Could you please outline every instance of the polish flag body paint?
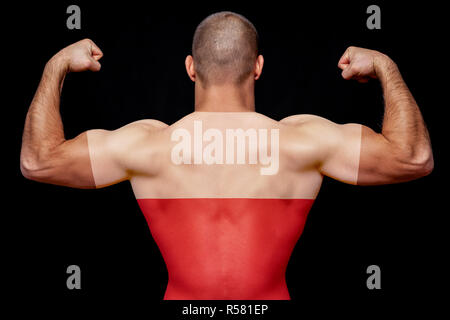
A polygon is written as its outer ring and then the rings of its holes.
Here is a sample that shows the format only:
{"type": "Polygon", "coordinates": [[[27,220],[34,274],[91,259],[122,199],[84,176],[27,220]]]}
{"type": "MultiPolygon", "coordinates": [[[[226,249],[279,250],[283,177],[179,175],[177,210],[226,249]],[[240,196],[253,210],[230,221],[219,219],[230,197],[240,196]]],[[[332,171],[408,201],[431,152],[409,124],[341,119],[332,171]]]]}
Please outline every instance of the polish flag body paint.
{"type": "Polygon", "coordinates": [[[361,141],[361,127],[357,125],[339,127],[329,121],[310,115],[279,122],[254,112],[193,112],[170,126],[150,130],[146,125],[127,126],[105,139],[101,130],[88,133],[90,161],[96,186],[101,187],[122,181],[124,177],[123,168],[126,168],[133,191],[167,266],[170,279],[163,299],[247,300],[266,299],[273,300],[290,299],[285,279],[285,272],[291,253],[303,230],[308,213],[320,189],[323,178],[323,169],[330,176],[341,181],[353,184],[357,182],[361,141]],[[326,150],[343,136],[346,140],[337,153],[331,154],[333,160],[320,167],[320,160],[327,154],[326,150]]]}

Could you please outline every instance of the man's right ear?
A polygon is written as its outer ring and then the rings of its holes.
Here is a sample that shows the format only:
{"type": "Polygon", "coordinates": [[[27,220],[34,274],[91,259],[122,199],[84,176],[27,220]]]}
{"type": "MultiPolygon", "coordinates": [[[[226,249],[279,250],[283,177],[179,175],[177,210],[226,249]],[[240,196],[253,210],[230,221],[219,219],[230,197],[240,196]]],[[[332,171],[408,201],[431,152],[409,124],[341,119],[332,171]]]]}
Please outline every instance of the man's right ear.
{"type": "Polygon", "coordinates": [[[188,55],[185,60],[185,65],[187,73],[191,80],[194,82],[196,81],[196,75],[194,65],[194,61],[192,56],[190,55],[188,55]]]}

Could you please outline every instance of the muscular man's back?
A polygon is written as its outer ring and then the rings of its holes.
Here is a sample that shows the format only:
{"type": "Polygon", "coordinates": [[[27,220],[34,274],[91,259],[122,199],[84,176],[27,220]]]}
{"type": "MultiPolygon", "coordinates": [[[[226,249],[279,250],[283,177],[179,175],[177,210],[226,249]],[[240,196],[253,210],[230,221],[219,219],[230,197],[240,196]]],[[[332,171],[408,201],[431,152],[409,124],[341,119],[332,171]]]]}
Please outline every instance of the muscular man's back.
{"type": "Polygon", "coordinates": [[[292,250],[302,232],[308,212],[320,187],[322,176],[315,166],[311,142],[306,131],[303,140],[299,138],[299,128],[275,121],[256,112],[240,113],[194,112],[170,126],[151,131],[132,147],[140,150],[129,150],[137,155],[149,155],[133,157],[135,172],[131,180],[133,190],[149,225],[152,234],[162,253],[169,272],[169,282],[165,299],[289,299],[285,279],[285,270],[292,250]]]}
{"type": "Polygon", "coordinates": [[[32,180],[77,188],[99,188],[129,180],[167,265],[170,279],[164,299],[289,299],[284,276],[290,254],[303,229],[308,212],[320,188],[323,175],[351,184],[372,185],[409,181],[429,174],[433,168],[433,158],[428,133],[419,109],[393,61],[379,52],[361,48],[349,47],[338,62],[344,78],[366,82],[371,78],[378,78],[382,84],[386,110],[381,134],[359,124],[337,124],[320,117],[308,115],[295,115],[278,122],[254,112],[254,83],[261,74],[264,58],[257,54],[257,30],[243,17],[227,11],[209,16],[197,28],[193,43],[194,58],[189,55],[185,60],[187,74],[195,83],[195,112],[170,126],[156,120],[140,120],[113,131],[97,129],[84,132],[72,139],[65,140],[59,109],[61,87],[66,73],[100,69],[101,50],[88,38],[63,49],[48,62],[26,118],[21,153],[20,167],[24,176],[32,180]]]}

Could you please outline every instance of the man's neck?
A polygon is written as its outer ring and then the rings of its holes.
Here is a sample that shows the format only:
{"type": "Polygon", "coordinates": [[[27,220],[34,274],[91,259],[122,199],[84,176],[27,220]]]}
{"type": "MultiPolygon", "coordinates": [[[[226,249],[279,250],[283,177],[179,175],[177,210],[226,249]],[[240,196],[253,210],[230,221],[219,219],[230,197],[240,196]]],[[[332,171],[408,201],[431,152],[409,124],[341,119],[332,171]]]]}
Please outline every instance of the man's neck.
{"type": "Polygon", "coordinates": [[[195,111],[200,112],[255,112],[254,84],[250,82],[247,82],[239,86],[231,85],[210,86],[204,89],[199,83],[195,83],[195,111]]]}

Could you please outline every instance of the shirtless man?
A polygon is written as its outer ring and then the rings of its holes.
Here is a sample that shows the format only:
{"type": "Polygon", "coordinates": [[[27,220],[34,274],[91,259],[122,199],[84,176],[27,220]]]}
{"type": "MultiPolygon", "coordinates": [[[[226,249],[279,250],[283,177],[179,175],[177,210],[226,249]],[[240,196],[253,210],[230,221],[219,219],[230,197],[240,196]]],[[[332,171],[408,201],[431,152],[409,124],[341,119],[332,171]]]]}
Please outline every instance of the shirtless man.
{"type": "Polygon", "coordinates": [[[412,180],[429,174],[433,168],[433,158],[428,133],[417,104],[404,82],[396,65],[388,56],[376,51],[349,46],[338,63],[343,78],[366,82],[371,78],[381,81],[385,102],[385,113],[381,134],[359,124],[337,124],[315,115],[294,115],[277,122],[255,111],[254,86],[262,71],[264,59],[258,53],[256,29],[246,18],[230,12],[221,12],[208,17],[198,27],[194,35],[192,56],[187,56],[185,63],[188,75],[195,84],[195,111],[169,126],[157,120],[139,120],[114,131],[90,130],[66,141],[59,112],[60,94],[65,76],[68,72],[99,71],[102,52],[91,40],[85,39],[63,49],[50,59],[45,67],[42,78],[26,117],[20,163],[23,176],[32,180],[77,188],[100,188],[129,180],[153,236],[161,251],[168,269],[169,279],[164,299],[290,299],[285,280],[285,271],[291,253],[302,232],[308,212],[319,191],[324,175],[346,183],[362,185],[388,184],[412,180]]]}

